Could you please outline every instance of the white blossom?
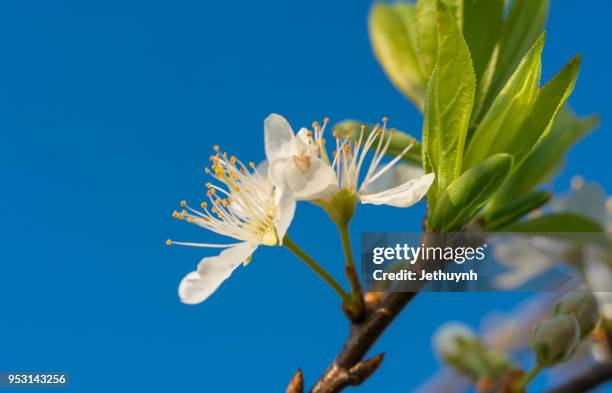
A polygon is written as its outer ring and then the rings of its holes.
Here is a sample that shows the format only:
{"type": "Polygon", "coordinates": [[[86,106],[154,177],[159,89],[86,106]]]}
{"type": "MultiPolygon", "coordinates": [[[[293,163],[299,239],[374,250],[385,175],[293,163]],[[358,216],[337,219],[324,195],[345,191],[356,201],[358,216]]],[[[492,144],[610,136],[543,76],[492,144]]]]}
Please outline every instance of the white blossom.
{"type": "Polygon", "coordinates": [[[327,118],[321,127],[315,124],[313,132],[302,127],[296,136],[289,124],[281,115],[271,114],[264,123],[266,153],[270,166],[269,176],[273,184],[292,193],[298,200],[330,199],[337,191],[344,190],[355,195],[361,203],[380,205],[384,204],[399,207],[408,207],[420,201],[426,194],[434,179],[434,173],[416,176],[399,184],[390,184],[388,188],[372,191],[372,185],[388,176],[393,176],[391,171],[411,146],[407,147],[389,162],[382,163],[391,142],[391,131],[386,131],[386,118],[382,126],[378,125],[366,136],[363,127],[357,139],[347,135],[335,134],[336,148],[332,162],[327,155],[323,135],[327,122],[327,118]],[[373,151],[373,158],[366,164],[366,157],[369,150],[373,151]]]}
{"type": "Polygon", "coordinates": [[[179,296],[184,303],[195,304],[204,301],[222,284],[241,263],[246,265],[259,245],[273,246],[282,244],[282,240],[292,220],[295,209],[295,201],[294,197],[275,188],[269,181],[263,167],[258,168],[252,163],[245,165],[234,156],[229,157],[215,146],[215,153],[211,158],[212,163],[211,168],[206,168],[206,172],[214,178],[215,182],[207,183],[207,201],[202,202],[199,209],[192,208],[184,201],[180,204],[185,208],[180,212],[174,212],[173,216],[221,235],[237,239],[239,243],[227,244],[210,244],[167,241],[168,244],[216,248],[226,248],[218,256],[203,258],[195,271],[189,273],[179,284],[179,296]]]}

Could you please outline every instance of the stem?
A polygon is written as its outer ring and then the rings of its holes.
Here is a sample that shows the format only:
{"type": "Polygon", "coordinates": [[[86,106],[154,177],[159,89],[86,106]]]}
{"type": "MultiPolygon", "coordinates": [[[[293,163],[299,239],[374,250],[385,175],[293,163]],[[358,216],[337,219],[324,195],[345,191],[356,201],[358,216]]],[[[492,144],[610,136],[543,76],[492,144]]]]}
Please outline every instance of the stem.
{"type": "Polygon", "coordinates": [[[526,375],[513,387],[513,391],[518,392],[523,392],[528,385],[532,382],[542,369],[542,367],[538,364],[536,364],[532,370],[526,375]]]}
{"type": "Polygon", "coordinates": [[[346,273],[351,285],[352,291],[352,299],[351,306],[353,306],[358,315],[362,312],[364,308],[361,285],[357,273],[353,256],[349,232],[348,227],[348,223],[338,223],[338,229],[341,237],[342,245],[345,257],[345,267],[346,273]]]}
{"type": "Polygon", "coordinates": [[[283,245],[304,262],[337,293],[345,304],[350,304],[351,299],[350,296],[330,274],[324,269],[309,255],[295,243],[291,239],[287,234],[283,240],[283,245]]]}

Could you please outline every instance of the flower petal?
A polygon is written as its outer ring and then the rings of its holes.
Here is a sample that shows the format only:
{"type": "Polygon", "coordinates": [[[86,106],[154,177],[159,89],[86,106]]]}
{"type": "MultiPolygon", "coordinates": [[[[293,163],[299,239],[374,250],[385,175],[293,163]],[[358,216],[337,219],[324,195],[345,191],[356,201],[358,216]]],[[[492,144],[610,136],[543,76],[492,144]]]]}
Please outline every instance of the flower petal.
{"type": "Polygon", "coordinates": [[[608,266],[597,260],[592,259],[587,261],[585,268],[585,278],[590,288],[597,300],[602,314],[607,318],[612,318],[612,272],[608,266]]]}
{"type": "Polygon", "coordinates": [[[532,279],[542,274],[550,269],[563,253],[565,249],[562,242],[557,241],[540,236],[527,238],[518,236],[514,236],[496,245],[494,251],[494,256],[499,263],[510,269],[496,276],[493,281],[493,285],[498,288],[507,290],[511,289],[515,289],[525,284],[532,279]]]}
{"type": "Polygon", "coordinates": [[[181,301],[187,304],[197,304],[202,302],[208,298],[231,274],[241,263],[247,260],[257,247],[256,243],[245,242],[223,251],[217,256],[204,258],[199,264],[197,271],[190,272],[181,282],[178,290],[181,301]]]}
{"type": "Polygon", "coordinates": [[[277,191],[277,212],[275,220],[276,233],[280,245],[282,245],[283,239],[294,216],[296,205],[296,201],[293,195],[292,195],[279,189],[277,191]]]}
{"type": "Polygon", "coordinates": [[[410,180],[404,184],[381,192],[363,195],[359,195],[361,203],[368,204],[380,205],[384,204],[396,207],[408,207],[413,205],[421,200],[425,196],[435,177],[434,173],[430,173],[419,178],[410,180]]]}
{"type": "Polygon", "coordinates": [[[338,183],[336,175],[332,167],[320,158],[312,157],[292,158],[289,159],[277,160],[270,165],[269,174],[272,183],[286,192],[293,194],[294,198],[298,200],[309,200],[327,198],[337,191],[338,183]]]}
{"type": "Polygon", "coordinates": [[[385,172],[379,177],[366,186],[362,193],[367,194],[371,194],[381,192],[401,185],[412,179],[415,179],[423,176],[424,172],[421,166],[403,163],[399,163],[385,172]]]}
{"type": "Polygon", "coordinates": [[[264,122],[264,129],[265,149],[267,160],[271,162],[280,158],[287,158],[292,155],[295,138],[292,128],[285,118],[277,114],[273,113],[266,118],[264,122]]]}

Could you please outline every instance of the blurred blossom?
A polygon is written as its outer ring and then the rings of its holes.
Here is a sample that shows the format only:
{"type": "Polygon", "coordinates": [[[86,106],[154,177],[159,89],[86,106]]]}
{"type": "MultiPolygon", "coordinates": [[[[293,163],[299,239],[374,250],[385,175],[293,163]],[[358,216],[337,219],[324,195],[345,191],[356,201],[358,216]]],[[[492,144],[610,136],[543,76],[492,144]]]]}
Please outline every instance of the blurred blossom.
{"type": "MultiPolygon", "coordinates": [[[[594,292],[602,292],[595,293],[604,313],[612,314],[612,296],[608,293],[611,289],[610,254],[600,247],[588,244],[581,245],[580,252],[577,257],[571,257],[574,245],[564,241],[541,236],[515,236],[506,241],[499,242],[494,249],[494,253],[498,261],[509,269],[495,278],[495,285],[501,289],[514,289],[523,285],[532,279],[546,272],[559,262],[572,262],[575,268],[583,272],[585,280],[594,292]]],[[[550,204],[549,212],[553,213],[564,212],[577,214],[592,219],[604,227],[608,232],[612,232],[612,198],[607,198],[604,190],[596,183],[585,184],[581,177],[575,177],[572,181],[572,190],[565,195],[553,200],[550,204]]]]}

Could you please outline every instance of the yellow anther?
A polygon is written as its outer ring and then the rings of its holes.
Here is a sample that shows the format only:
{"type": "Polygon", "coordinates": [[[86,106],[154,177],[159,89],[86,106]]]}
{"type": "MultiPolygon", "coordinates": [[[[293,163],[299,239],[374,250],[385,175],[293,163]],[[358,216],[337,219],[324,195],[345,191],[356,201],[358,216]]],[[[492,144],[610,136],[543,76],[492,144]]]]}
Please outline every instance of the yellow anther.
{"type": "Polygon", "coordinates": [[[187,202],[184,200],[183,199],[180,203],[180,204],[182,207],[186,207],[187,206],[187,202]]]}
{"type": "Polygon", "coordinates": [[[325,124],[329,123],[329,118],[327,117],[325,117],[323,121],[324,125],[325,124]]]}
{"type": "Polygon", "coordinates": [[[210,218],[208,217],[204,217],[204,219],[206,222],[210,222],[210,218]]]}
{"type": "Polygon", "coordinates": [[[213,185],[209,182],[207,182],[205,186],[208,188],[211,188],[212,186],[213,185]]]}
{"type": "Polygon", "coordinates": [[[312,138],[313,133],[311,132],[313,131],[307,131],[307,136],[310,138],[312,138]]]}
{"type": "Polygon", "coordinates": [[[214,145],[213,148],[214,151],[217,152],[219,151],[219,145],[214,145]]]}
{"type": "Polygon", "coordinates": [[[389,122],[388,121],[388,117],[384,116],[382,119],[383,123],[389,122]]]}
{"type": "Polygon", "coordinates": [[[230,162],[231,164],[235,164],[237,159],[236,158],[235,156],[231,156],[230,158],[230,162]]]}
{"type": "Polygon", "coordinates": [[[187,222],[192,223],[193,222],[193,218],[191,217],[187,217],[187,222]]]}
{"type": "Polygon", "coordinates": [[[255,167],[255,166],[254,162],[249,162],[248,164],[251,169],[254,169],[255,167]]]}
{"type": "Polygon", "coordinates": [[[202,209],[206,209],[207,207],[207,201],[206,203],[205,201],[201,203],[201,207],[202,209]]]}
{"type": "Polygon", "coordinates": [[[172,245],[172,241],[169,239],[167,239],[165,243],[165,244],[169,246],[172,245]]]}
{"type": "Polygon", "coordinates": [[[173,211],[172,216],[173,217],[179,219],[181,218],[180,212],[179,214],[177,211],[173,211]]]}

